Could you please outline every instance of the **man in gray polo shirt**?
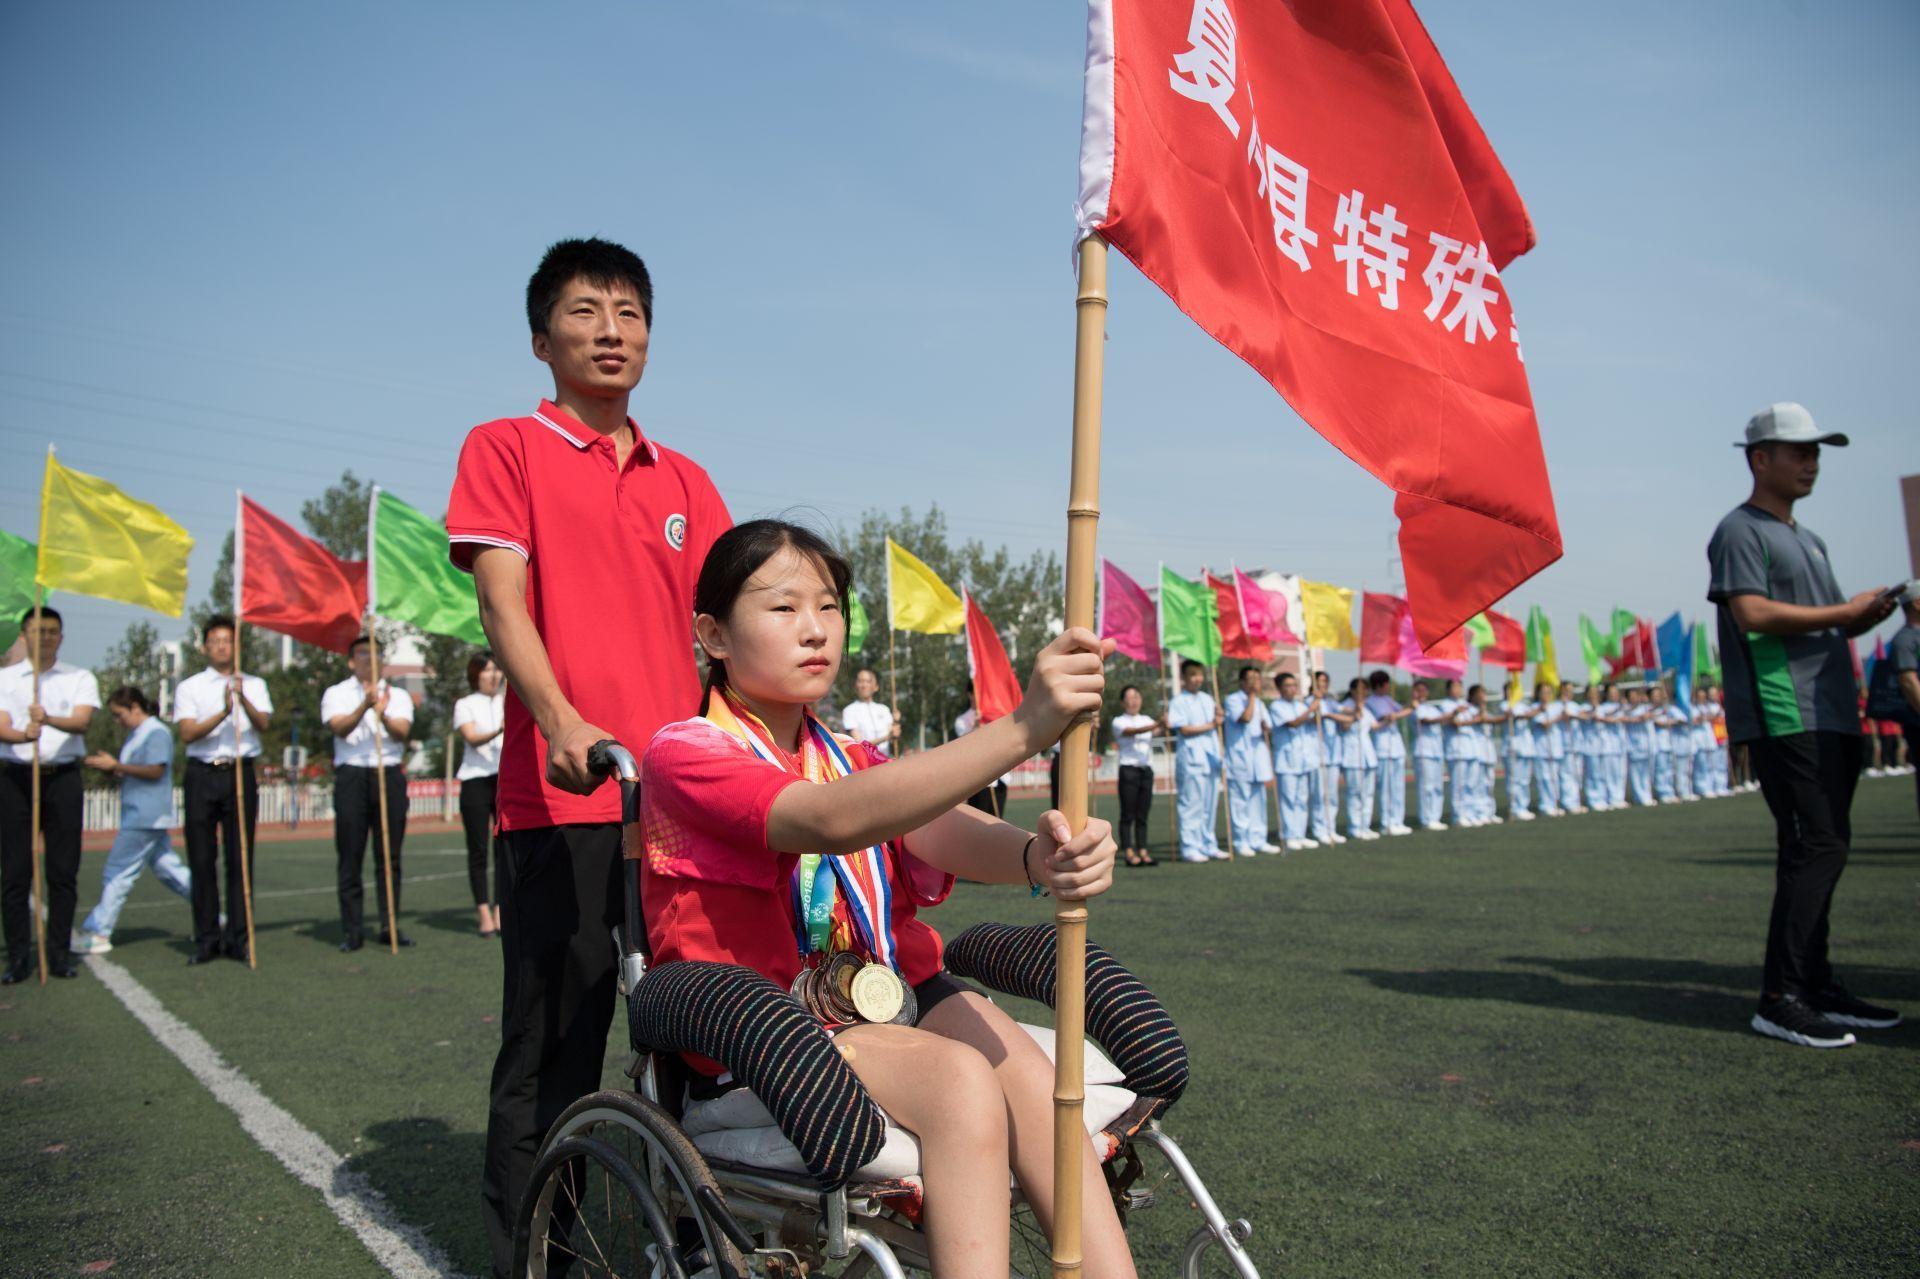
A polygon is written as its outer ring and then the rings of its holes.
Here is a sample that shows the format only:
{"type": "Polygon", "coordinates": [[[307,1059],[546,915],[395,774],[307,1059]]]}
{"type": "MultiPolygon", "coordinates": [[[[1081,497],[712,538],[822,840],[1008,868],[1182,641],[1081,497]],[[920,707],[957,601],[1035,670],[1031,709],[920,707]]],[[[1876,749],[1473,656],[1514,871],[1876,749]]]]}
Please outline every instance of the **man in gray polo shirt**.
{"type": "MultiPolygon", "coordinates": [[[[1889,646],[1889,658],[1893,663],[1899,689],[1905,704],[1905,713],[1899,719],[1906,742],[1908,764],[1920,766],[1920,586],[1910,582],[1902,595],[1905,625],[1894,636],[1889,646]]],[[[1920,790],[1920,767],[1915,767],[1916,787],[1920,790]]]]}
{"type": "Polygon", "coordinates": [[[1751,1023],[1754,1030],[1803,1046],[1833,1048],[1856,1042],[1848,1029],[1897,1026],[1900,1014],[1853,998],[1834,976],[1827,958],[1830,901],[1850,850],[1850,808],[1864,754],[1848,638],[1869,629],[1893,611],[1890,593],[1870,590],[1846,599],[1838,588],[1823,540],[1794,520],[1794,502],[1810,494],[1818,474],[1821,443],[1847,446],[1846,435],[1819,431],[1806,409],[1793,403],[1771,405],[1748,422],[1743,446],[1753,483],[1751,497],[1722,520],[1709,542],[1710,599],[1717,607],[1729,740],[1748,745],[1757,778],[1777,827],[1776,892],[1771,910],[1760,1003],[1751,1023]]]}

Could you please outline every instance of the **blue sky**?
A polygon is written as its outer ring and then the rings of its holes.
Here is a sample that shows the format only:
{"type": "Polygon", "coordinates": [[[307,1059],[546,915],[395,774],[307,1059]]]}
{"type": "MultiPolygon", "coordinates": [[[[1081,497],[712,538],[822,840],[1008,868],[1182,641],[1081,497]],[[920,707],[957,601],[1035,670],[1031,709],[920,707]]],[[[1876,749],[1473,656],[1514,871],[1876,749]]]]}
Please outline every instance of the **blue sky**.
{"type": "MultiPolygon", "coordinates": [[[[191,597],[203,594],[239,487],[286,515],[349,466],[426,510],[442,510],[460,440],[473,423],[528,409],[551,386],[528,352],[521,297],[526,275],[551,239],[597,232],[642,252],[656,277],[656,336],[635,413],[647,430],[707,465],[737,516],[800,508],[851,523],[865,507],[942,502],[956,531],[1023,551],[1063,545],[1072,337],[1071,241],[1084,9],[1034,0],[917,6],[744,1],[583,9],[520,5],[10,5],[0,11],[0,116],[12,194],[0,207],[0,443],[16,461],[0,475],[0,526],[32,537],[44,446],[177,515],[197,537],[191,597]]],[[[1736,439],[1747,415],[1773,399],[1797,399],[1856,444],[1835,452],[1803,519],[1826,537],[1848,590],[1899,580],[1907,569],[1896,476],[1920,470],[1908,371],[1920,338],[1912,209],[1920,206],[1920,11],[1904,3],[1626,3],[1600,7],[1428,0],[1421,12],[1532,210],[1541,245],[1509,269],[1568,553],[1507,603],[1544,605],[1567,636],[1579,611],[1705,612],[1703,547],[1714,522],[1746,492],[1736,439]]],[[[1110,309],[1102,551],[1136,573],[1234,560],[1377,590],[1393,584],[1391,494],[1308,430],[1266,385],[1121,264],[1110,309]]],[[[69,656],[91,661],[138,615],[123,606],[69,599],[69,656]]]]}

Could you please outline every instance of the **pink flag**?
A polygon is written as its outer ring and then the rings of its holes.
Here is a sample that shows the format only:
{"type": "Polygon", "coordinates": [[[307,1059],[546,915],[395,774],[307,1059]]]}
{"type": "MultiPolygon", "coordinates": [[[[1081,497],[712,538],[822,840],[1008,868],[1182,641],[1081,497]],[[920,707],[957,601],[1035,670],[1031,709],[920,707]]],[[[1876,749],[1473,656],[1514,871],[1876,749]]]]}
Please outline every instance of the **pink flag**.
{"type": "Polygon", "coordinates": [[[1235,567],[1234,580],[1240,594],[1241,610],[1247,630],[1253,638],[1271,643],[1299,644],[1301,640],[1287,625],[1287,601],[1281,593],[1264,589],[1254,579],[1235,567]]]}
{"type": "Polygon", "coordinates": [[[1115,639],[1117,651],[1135,660],[1156,666],[1160,664],[1161,654],[1155,605],[1142,587],[1110,562],[1103,559],[1102,586],[1097,630],[1101,637],[1115,639]]]}
{"type": "Polygon", "coordinates": [[[1399,620],[1400,655],[1396,665],[1421,678],[1464,678],[1466,663],[1464,659],[1464,632],[1457,632],[1440,645],[1442,651],[1459,646],[1463,655],[1458,661],[1425,652],[1417,641],[1411,611],[1402,611],[1399,620]]]}

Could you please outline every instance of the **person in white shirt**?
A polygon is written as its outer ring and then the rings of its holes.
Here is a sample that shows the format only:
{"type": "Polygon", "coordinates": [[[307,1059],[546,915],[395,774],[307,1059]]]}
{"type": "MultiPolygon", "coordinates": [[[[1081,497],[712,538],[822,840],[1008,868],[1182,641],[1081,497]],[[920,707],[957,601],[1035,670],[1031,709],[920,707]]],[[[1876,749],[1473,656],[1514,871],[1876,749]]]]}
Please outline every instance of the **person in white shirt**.
{"type": "Polygon", "coordinates": [[[487,869],[489,846],[493,850],[496,873],[501,873],[501,842],[493,825],[504,720],[504,675],[488,651],[470,656],[466,672],[471,692],[454,704],[453,724],[464,745],[456,777],[460,785],[459,808],[465,837],[470,887],[476,907],[480,937],[494,937],[499,932],[499,914],[489,895],[487,869]]]}
{"type": "MultiPolygon", "coordinates": [[[[969,806],[1001,818],[1005,813],[1009,787],[1014,774],[1010,772],[1001,776],[994,785],[984,788],[968,799],[969,806]]],[[[979,727],[980,722],[977,708],[974,704],[974,682],[969,678],[966,683],[970,705],[954,720],[954,732],[956,737],[967,735],[979,727]]]]}
{"type": "Polygon", "coordinates": [[[363,635],[354,640],[349,653],[352,675],[324,691],[320,716],[334,735],[335,811],[338,895],[343,933],[340,950],[353,951],[363,946],[363,866],[369,838],[380,814],[376,759],[384,766],[392,884],[387,884],[388,862],[376,849],[377,904],[381,920],[380,944],[414,945],[387,916],[389,893],[397,916],[402,873],[401,858],[408,806],[403,759],[414,716],[413,702],[407,691],[373,679],[370,641],[363,635]]]}
{"type": "Polygon", "coordinates": [[[1225,737],[1224,772],[1228,786],[1229,831],[1234,849],[1242,856],[1282,852],[1269,838],[1265,787],[1272,779],[1268,724],[1265,705],[1259,695],[1261,671],[1249,665],[1240,669],[1238,687],[1226,696],[1223,707],[1225,737]]]}
{"type": "Polygon", "coordinates": [[[1148,851],[1148,817],[1151,808],[1154,782],[1151,757],[1153,735],[1164,726],[1159,720],[1142,713],[1143,695],[1137,686],[1129,684],[1121,690],[1122,713],[1114,717],[1111,727],[1118,764],[1118,792],[1120,819],[1117,838],[1129,866],[1149,866],[1157,863],[1148,851]]]}
{"type": "Polygon", "coordinates": [[[48,972],[54,977],[75,978],[79,972],[69,948],[77,891],[84,803],[81,769],[85,733],[101,700],[93,673],[57,660],[64,633],[61,615],[52,608],[41,608],[37,624],[33,609],[22,616],[21,631],[30,657],[0,670],[0,916],[4,921],[7,960],[0,986],[26,980],[37,972],[32,917],[28,906],[33,877],[33,842],[31,800],[33,743],[39,741],[48,972]],[[34,670],[40,671],[38,699],[34,696],[34,670]]]}
{"type": "Polygon", "coordinates": [[[875,700],[879,685],[877,677],[871,669],[862,669],[855,675],[854,688],[856,700],[842,708],[841,718],[843,730],[858,741],[881,747],[888,754],[896,754],[900,733],[899,716],[890,707],[875,700]]]}
{"type": "Polygon", "coordinates": [[[201,964],[223,955],[245,963],[247,959],[245,884],[250,883],[259,800],[256,767],[262,749],[260,733],[270,722],[272,706],[266,683],[256,675],[235,676],[235,628],[232,618],[216,614],[203,625],[202,652],[209,666],[179,683],[174,696],[173,716],[187,757],[183,786],[183,830],[193,891],[194,951],[187,963],[201,964]],[[236,801],[235,767],[240,768],[245,800],[244,818],[236,801]],[[241,867],[241,820],[245,820],[246,875],[241,867]],[[224,927],[220,873],[223,854],[225,870],[224,927]]]}
{"type": "Polygon", "coordinates": [[[101,897],[76,934],[73,949],[78,954],[106,953],[112,949],[111,936],[127,897],[142,874],[150,866],[160,883],[191,902],[191,883],[188,869],[171,847],[170,830],[174,820],[173,779],[174,739],[143,690],[131,684],[119,687],[107,698],[107,710],[127,735],[118,756],[102,750],[85,756],[85,764],[120,780],[120,828],[103,866],[101,897]]]}

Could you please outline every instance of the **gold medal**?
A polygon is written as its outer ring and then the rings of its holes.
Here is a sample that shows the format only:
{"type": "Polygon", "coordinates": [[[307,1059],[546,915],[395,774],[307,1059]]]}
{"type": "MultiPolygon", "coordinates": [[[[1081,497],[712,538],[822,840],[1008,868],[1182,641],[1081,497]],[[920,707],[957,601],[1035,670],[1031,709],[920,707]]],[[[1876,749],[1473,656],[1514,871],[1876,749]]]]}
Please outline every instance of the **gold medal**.
{"type": "Polygon", "coordinates": [[[868,963],[853,973],[848,993],[858,1015],[868,1023],[894,1023],[905,1010],[908,992],[904,982],[892,969],[883,965],[868,963]]]}

